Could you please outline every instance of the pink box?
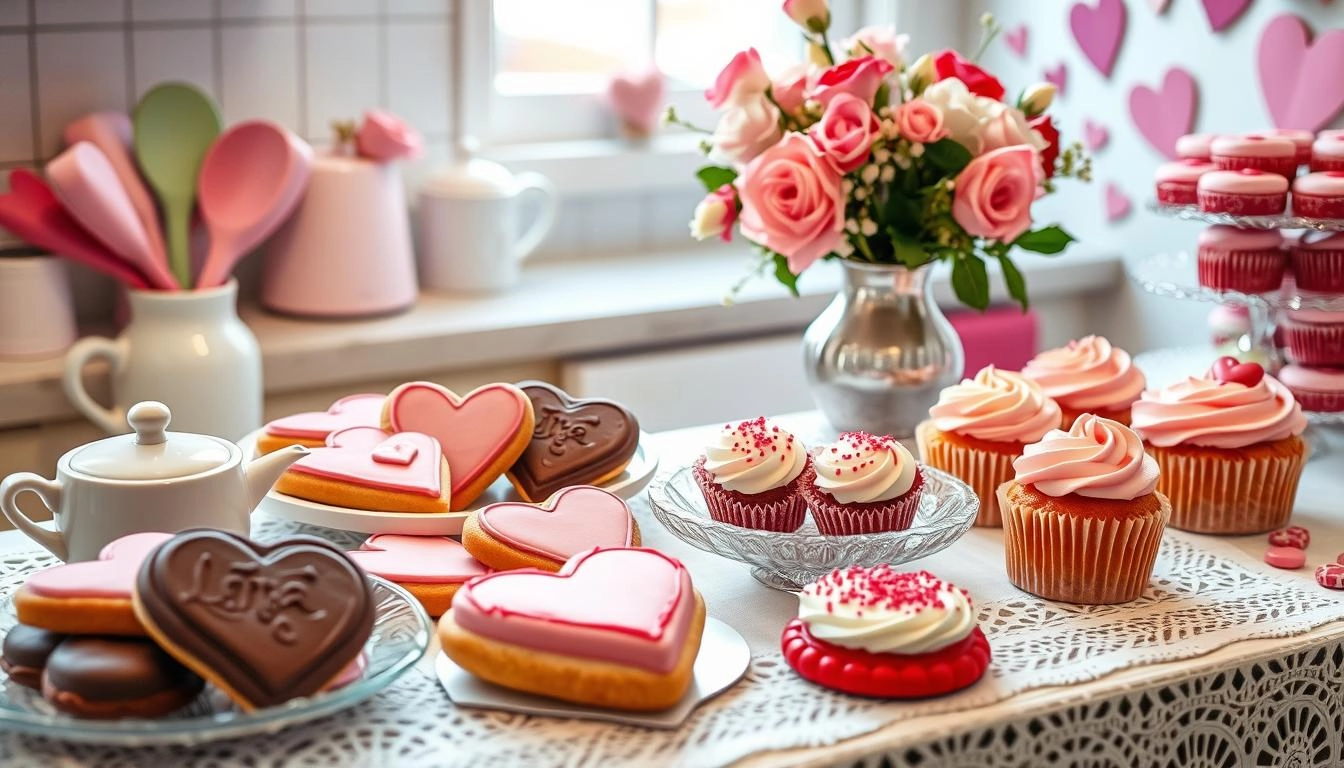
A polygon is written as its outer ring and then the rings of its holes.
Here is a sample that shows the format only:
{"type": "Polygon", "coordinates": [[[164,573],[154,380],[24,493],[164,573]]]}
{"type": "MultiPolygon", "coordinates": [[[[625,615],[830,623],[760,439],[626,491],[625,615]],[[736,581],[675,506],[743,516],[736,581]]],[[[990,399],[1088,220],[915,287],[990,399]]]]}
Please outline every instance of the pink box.
{"type": "Polygon", "coordinates": [[[957,311],[948,313],[948,318],[962,340],[965,356],[965,376],[971,376],[985,366],[991,364],[1006,370],[1018,371],[1036,354],[1038,338],[1038,320],[1034,311],[1023,312],[1017,307],[990,308],[983,313],[974,311],[957,311]]]}

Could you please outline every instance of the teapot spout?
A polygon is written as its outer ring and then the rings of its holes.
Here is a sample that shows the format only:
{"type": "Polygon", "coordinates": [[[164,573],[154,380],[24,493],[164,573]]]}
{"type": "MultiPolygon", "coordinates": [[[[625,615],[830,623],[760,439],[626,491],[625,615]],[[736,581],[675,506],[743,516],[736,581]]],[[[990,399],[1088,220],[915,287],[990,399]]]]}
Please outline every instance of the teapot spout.
{"type": "Polygon", "coordinates": [[[276,450],[253,459],[244,469],[244,478],[253,509],[258,505],[288,467],[295,461],[310,453],[306,447],[297,444],[276,450]]]}

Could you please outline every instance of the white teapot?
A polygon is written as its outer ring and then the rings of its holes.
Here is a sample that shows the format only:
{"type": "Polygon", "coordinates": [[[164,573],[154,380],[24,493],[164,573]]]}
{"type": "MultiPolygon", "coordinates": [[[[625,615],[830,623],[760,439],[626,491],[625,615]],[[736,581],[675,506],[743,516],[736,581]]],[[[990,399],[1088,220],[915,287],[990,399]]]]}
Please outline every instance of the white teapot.
{"type": "Polygon", "coordinates": [[[249,534],[251,512],[291,463],[309,452],[300,445],[281,449],[244,463],[242,450],[232,442],[212,436],[166,431],[171,415],[166,405],[152,400],[132,405],[126,417],[134,433],[103,439],[71,450],[59,459],[55,481],[27,472],[11,474],[0,483],[0,511],[14,526],[64,561],[95,560],[106,543],[136,532],[175,532],[194,527],[211,527],[249,534]],[[16,498],[25,491],[34,493],[52,512],[57,526],[54,531],[38,525],[19,509],[16,498]]]}

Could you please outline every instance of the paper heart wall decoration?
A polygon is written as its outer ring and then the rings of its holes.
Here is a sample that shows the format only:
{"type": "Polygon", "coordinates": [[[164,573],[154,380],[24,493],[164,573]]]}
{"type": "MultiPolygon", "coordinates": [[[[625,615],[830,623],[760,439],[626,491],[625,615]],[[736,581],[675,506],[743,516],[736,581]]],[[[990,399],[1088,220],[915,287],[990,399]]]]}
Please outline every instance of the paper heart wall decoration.
{"type": "Polygon", "coordinates": [[[1074,38],[1085,55],[1104,76],[1109,77],[1114,68],[1126,27],[1127,13],[1123,0],[1100,0],[1095,7],[1082,2],[1076,3],[1070,8],[1069,23],[1074,38]]]}
{"type": "Polygon", "coordinates": [[[1192,76],[1186,71],[1178,67],[1174,67],[1165,74],[1160,90],[1155,90],[1144,85],[1136,85],[1129,93],[1129,107],[1131,118],[1140,132],[1151,145],[1166,157],[1177,159],[1175,144],[1179,137],[1190,132],[1194,123],[1197,103],[1197,85],[1192,76]]]}
{"type": "Polygon", "coordinates": [[[664,105],[665,93],[665,78],[662,72],[653,67],[643,72],[618,74],[608,84],[607,99],[608,103],[626,131],[635,136],[648,136],[656,126],[664,105]]]}
{"type": "Polygon", "coordinates": [[[1084,123],[1084,142],[1087,149],[1091,152],[1095,152],[1105,147],[1109,140],[1109,132],[1106,126],[1087,118],[1084,123]]]}
{"type": "Polygon", "coordinates": [[[1258,45],[1258,68],[1260,87],[1274,125],[1280,128],[1293,128],[1317,131],[1328,125],[1344,106],[1344,29],[1329,30],[1312,41],[1310,31],[1303,20],[1291,14],[1283,14],[1272,19],[1263,30],[1258,45]]]}
{"type": "Polygon", "coordinates": [[[1029,29],[1025,25],[1018,25],[1017,27],[1004,33],[1004,43],[1020,58],[1025,58],[1028,42],[1029,29]]]}
{"type": "Polygon", "coordinates": [[[1052,83],[1057,89],[1057,95],[1061,97],[1065,95],[1067,83],[1067,69],[1064,62],[1060,62],[1051,68],[1047,68],[1044,72],[1044,79],[1048,82],[1052,83]]]}
{"type": "Polygon", "coordinates": [[[1148,0],[1148,4],[1156,16],[1164,14],[1170,4],[1171,0],[1148,0]]]}
{"type": "Polygon", "coordinates": [[[1115,223],[1125,218],[1131,213],[1132,205],[1130,198],[1115,183],[1107,183],[1105,190],[1105,212],[1108,223],[1115,223]]]}
{"type": "Polygon", "coordinates": [[[1205,14],[1213,31],[1220,32],[1230,26],[1251,4],[1251,0],[1202,0],[1205,14]]]}

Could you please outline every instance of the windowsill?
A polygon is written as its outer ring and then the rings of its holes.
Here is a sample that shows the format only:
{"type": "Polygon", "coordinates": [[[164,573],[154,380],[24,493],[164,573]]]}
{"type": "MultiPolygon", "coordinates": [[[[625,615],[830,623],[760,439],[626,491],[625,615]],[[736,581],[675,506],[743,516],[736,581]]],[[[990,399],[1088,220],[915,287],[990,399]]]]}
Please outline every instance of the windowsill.
{"type": "Polygon", "coordinates": [[[503,164],[515,172],[531,171],[541,173],[553,182],[563,197],[682,188],[693,189],[698,186],[693,173],[705,160],[699,148],[700,137],[687,133],[658,133],[645,140],[612,138],[503,145],[483,148],[480,155],[503,164]]]}
{"type": "MultiPolygon", "coordinates": [[[[819,263],[800,280],[801,299],[792,298],[769,277],[751,280],[729,307],[722,302],[728,289],[748,271],[753,256],[743,248],[708,246],[625,259],[602,259],[524,268],[521,284],[506,293],[484,296],[424,294],[412,310],[392,317],[344,321],[305,320],[276,316],[256,306],[244,305],[239,312],[258,338],[263,353],[266,392],[276,394],[324,386],[354,385],[375,378],[413,378],[431,373],[534,360],[548,360],[798,331],[819,314],[840,285],[838,264],[819,263]]],[[[62,358],[0,364],[0,428],[77,418],[61,388],[62,358]]],[[[1111,253],[1078,254],[1063,258],[1024,258],[1018,261],[1033,299],[1038,301],[1113,289],[1123,277],[1121,256],[1111,253]]],[[[934,272],[935,297],[946,310],[956,308],[946,268],[934,272]]],[[[995,265],[990,266],[995,302],[1006,300],[995,265]]],[[[105,380],[106,372],[90,368],[89,376],[105,380]]]]}

